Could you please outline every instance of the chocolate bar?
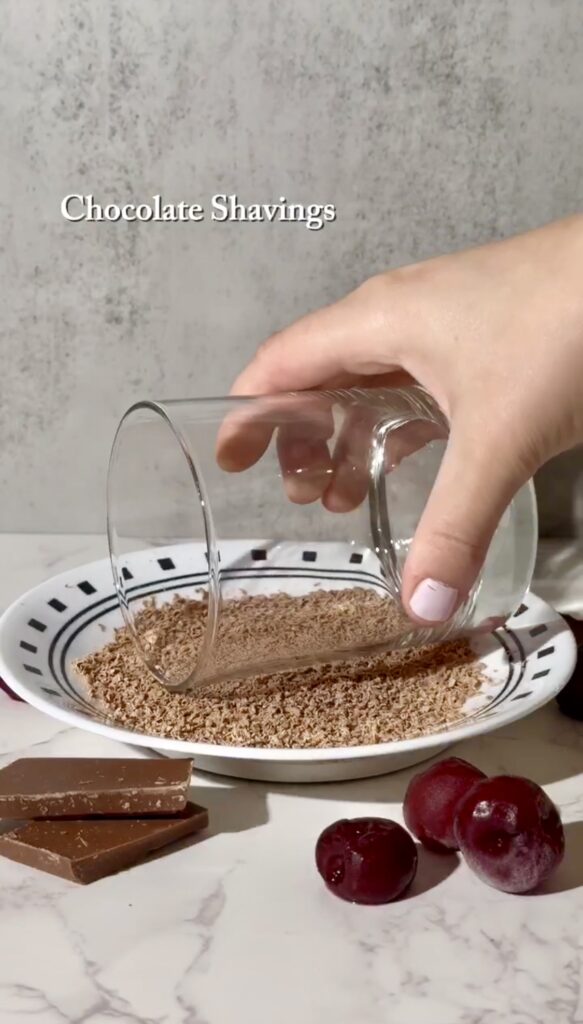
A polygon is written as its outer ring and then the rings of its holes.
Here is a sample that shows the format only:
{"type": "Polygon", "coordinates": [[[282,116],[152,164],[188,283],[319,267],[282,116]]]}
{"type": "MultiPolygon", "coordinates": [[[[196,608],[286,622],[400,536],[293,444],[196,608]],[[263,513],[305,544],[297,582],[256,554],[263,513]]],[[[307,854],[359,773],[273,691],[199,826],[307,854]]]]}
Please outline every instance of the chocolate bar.
{"type": "Polygon", "coordinates": [[[45,758],[18,760],[0,771],[0,818],[18,819],[83,817],[95,815],[113,816],[173,814],[185,809],[193,762],[189,759],[45,758]]]}
{"type": "Polygon", "coordinates": [[[129,819],[37,820],[0,835],[0,854],[14,861],[81,884],[86,884],[115,873],[133,864],[148,854],[206,827],[208,823],[208,811],[190,802],[180,813],[171,818],[129,819]]]}

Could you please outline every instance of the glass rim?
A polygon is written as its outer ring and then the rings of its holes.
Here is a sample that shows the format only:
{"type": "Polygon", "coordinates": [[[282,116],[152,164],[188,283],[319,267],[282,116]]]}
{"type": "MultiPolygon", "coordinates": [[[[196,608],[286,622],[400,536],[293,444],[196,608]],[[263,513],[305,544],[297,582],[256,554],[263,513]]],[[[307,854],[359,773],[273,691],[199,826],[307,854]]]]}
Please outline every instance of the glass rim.
{"type": "MultiPolygon", "coordinates": [[[[215,527],[210,502],[202,473],[197,467],[196,455],[166,407],[173,402],[144,399],[132,404],[122,416],[115,433],[111,448],[108,465],[106,491],[106,528],[110,563],[115,591],[125,625],[129,629],[136,649],[146,668],[168,689],[178,691],[186,689],[204,665],[212,646],[217,625],[220,590],[218,551],[215,527]],[[126,580],[119,566],[119,558],[116,549],[116,533],[112,515],[113,497],[113,475],[118,447],[129,420],[139,413],[144,411],[154,414],[168,427],[184,458],[198,501],[198,509],[202,516],[208,568],[208,607],[204,641],[196,661],[190,668],[188,675],[179,681],[172,681],[146,654],[126,596],[126,580]]],[[[192,400],[177,399],[175,403],[192,400]]],[[[194,399],[204,402],[208,399],[194,399]]]]}

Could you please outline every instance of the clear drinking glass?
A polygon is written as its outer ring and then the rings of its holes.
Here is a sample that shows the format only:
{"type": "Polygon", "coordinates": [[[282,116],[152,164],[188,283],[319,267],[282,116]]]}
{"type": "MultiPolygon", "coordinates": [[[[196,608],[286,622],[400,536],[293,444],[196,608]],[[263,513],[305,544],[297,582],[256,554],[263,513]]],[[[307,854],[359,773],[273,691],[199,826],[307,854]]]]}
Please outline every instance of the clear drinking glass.
{"type": "Polygon", "coordinates": [[[250,398],[195,399],[137,403],[122,418],[112,449],[108,480],[108,534],[114,581],[124,618],[145,664],[168,688],[186,690],[217,680],[259,674],[440,641],[503,621],[517,608],[531,580],[537,541],[536,503],[531,482],[519,492],[500,522],[480,577],[469,598],[450,623],[433,629],[416,625],[405,616],[400,605],[401,574],[410,544],[437,472],[447,440],[448,425],[441,411],[422,388],[414,386],[401,389],[335,390],[250,398]],[[168,617],[163,631],[152,608],[164,609],[168,617]]]}

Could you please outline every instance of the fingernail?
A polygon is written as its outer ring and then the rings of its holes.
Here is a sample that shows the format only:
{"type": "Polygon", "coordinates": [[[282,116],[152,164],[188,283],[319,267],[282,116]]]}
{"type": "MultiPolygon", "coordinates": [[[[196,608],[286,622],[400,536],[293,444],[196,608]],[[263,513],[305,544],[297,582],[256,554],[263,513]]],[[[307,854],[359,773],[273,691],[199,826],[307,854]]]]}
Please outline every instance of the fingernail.
{"type": "Polygon", "coordinates": [[[416,617],[429,622],[445,622],[453,612],[458,596],[458,590],[434,579],[429,578],[422,581],[415,590],[410,601],[410,608],[416,617]]]}

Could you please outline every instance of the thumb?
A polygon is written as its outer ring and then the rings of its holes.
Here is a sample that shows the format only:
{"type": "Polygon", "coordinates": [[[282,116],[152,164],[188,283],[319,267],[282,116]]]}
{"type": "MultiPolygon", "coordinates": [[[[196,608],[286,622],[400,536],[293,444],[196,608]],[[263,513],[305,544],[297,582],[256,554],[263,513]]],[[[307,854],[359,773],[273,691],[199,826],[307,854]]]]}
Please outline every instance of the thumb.
{"type": "Polygon", "coordinates": [[[437,478],[418,526],[403,574],[402,597],[406,612],[417,621],[436,624],[447,621],[466,599],[483,565],[492,537],[505,510],[515,493],[529,476],[506,440],[497,447],[491,434],[485,444],[483,428],[480,436],[454,425],[437,478]]]}

